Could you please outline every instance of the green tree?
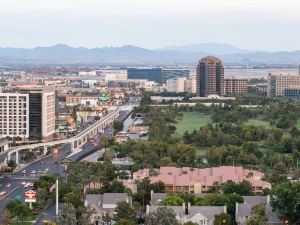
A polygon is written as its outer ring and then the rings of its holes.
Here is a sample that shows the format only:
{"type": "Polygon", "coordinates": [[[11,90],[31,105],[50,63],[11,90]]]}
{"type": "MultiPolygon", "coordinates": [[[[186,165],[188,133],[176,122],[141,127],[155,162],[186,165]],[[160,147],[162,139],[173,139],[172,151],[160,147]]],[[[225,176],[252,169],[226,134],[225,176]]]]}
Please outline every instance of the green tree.
{"type": "Polygon", "coordinates": [[[36,192],[37,194],[37,201],[40,203],[44,203],[46,200],[48,195],[48,191],[46,189],[42,188],[38,188],[36,192]]]}
{"type": "Polygon", "coordinates": [[[232,221],[230,215],[226,213],[223,213],[216,215],[214,219],[214,225],[232,225],[232,221]]]}
{"type": "Polygon", "coordinates": [[[16,220],[21,222],[22,225],[24,223],[25,218],[31,215],[31,211],[27,205],[23,203],[18,200],[11,200],[13,201],[9,201],[6,206],[7,209],[12,216],[12,217],[16,218],[16,220]]]}
{"type": "Polygon", "coordinates": [[[247,221],[247,225],[267,225],[268,217],[266,211],[265,204],[260,203],[260,204],[255,205],[251,208],[250,217],[247,221]]]}
{"type": "Polygon", "coordinates": [[[276,186],[275,187],[272,191],[271,205],[274,211],[278,213],[280,219],[287,219],[290,224],[296,223],[295,222],[300,220],[300,204],[299,206],[300,198],[300,183],[298,182],[285,182],[287,183],[282,183],[276,186]]]}
{"type": "Polygon", "coordinates": [[[3,225],[11,225],[15,222],[14,221],[10,212],[8,209],[5,209],[3,212],[2,217],[1,215],[3,225]]]}
{"type": "Polygon", "coordinates": [[[172,196],[167,196],[161,203],[162,205],[169,206],[181,206],[184,202],[184,200],[178,196],[174,195],[170,195],[172,196]]]}
{"type": "Polygon", "coordinates": [[[78,194],[74,192],[70,192],[66,194],[65,195],[63,199],[65,203],[70,204],[76,208],[81,207],[79,206],[83,206],[83,203],[81,199],[81,195],[78,194]]]}
{"type": "Polygon", "coordinates": [[[102,218],[104,225],[111,225],[111,222],[113,218],[109,215],[110,214],[105,212],[102,217],[102,218]]]}
{"type": "Polygon", "coordinates": [[[120,219],[121,220],[117,221],[117,223],[114,224],[116,225],[135,225],[135,222],[131,220],[125,219],[120,219]]]}
{"type": "Polygon", "coordinates": [[[190,221],[183,224],[184,225],[198,225],[198,223],[195,223],[190,221]]]}
{"type": "Polygon", "coordinates": [[[163,157],[160,159],[160,163],[159,161],[160,166],[171,166],[172,164],[172,159],[169,157],[163,157]]]}
{"type": "Polygon", "coordinates": [[[60,210],[58,215],[57,218],[57,225],[77,225],[76,212],[76,211],[73,205],[71,204],[64,204],[64,207],[60,210]]]}
{"type": "Polygon", "coordinates": [[[23,204],[20,204],[15,207],[14,208],[14,213],[16,216],[18,221],[22,221],[21,222],[22,225],[24,224],[24,219],[29,216],[31,215],[31,211],[27,205],[23,204]]]}
{"type": "Polygon", "coordinates": [[[8,162],[8,167],[12,168],[14,170],[17,166],[16,162],[14,160],[10,159],[8,162]]]}
{"type": "Polygon", "coordinates": [[[115,220],[118,221],[121,219],[133,220],[135,217],[134,211],[129,203],[125,201],[122,201],[117,203],[115,211],[115,220]]]}
{"type": "Polygon", "coordinates": [[[124,126],[123,121],[115,121],[113,122],[113,126],[114,132],[115,134],[121,131],[122,131],[124,126]]]}
{"type": "Polygon", "coordinates": [[[108,137],[102,136],[100,139],[100,145],[106,150],[111,144],[110,138],[108,137]]]}
{"type": "Polygon", "coordinates": [[[176,215],[172,209],[165,207],[159,207],[156,212],[152,213],[151,213],[145,217],[145,225],[179,225],[179,224],[176,218],[176,215]]]}
{"type": "Polygon", "coordinates": [[[251,195],[252,195],[252,187],[249,181],[245,180],[241,181],[243,182],[237,184],[231,181],[226,182],[223,187],[223,190],[224,194],[232,194],[234,193],[239,194],[244,196],[251,195]]]}

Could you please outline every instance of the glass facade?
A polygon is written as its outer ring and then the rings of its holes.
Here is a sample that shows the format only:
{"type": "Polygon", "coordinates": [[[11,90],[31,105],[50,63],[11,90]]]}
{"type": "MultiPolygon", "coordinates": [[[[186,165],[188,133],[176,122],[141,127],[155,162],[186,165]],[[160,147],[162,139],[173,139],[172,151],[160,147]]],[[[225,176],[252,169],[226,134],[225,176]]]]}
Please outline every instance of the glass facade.
{"type": "Polygon", "coordinates": [[[127,69],[128,80],[129,79],[145,79],[151,81],[153,81],[157,83],[162,83],[162,69],[160,68],[129,68],[131,69],[127,69]]]}

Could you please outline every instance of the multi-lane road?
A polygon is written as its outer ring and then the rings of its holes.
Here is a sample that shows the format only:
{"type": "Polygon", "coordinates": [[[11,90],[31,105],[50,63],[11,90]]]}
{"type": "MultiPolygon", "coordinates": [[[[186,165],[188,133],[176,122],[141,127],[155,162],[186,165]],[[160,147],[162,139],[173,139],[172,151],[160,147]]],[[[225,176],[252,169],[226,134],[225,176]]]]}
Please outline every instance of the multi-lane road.
{"type": "MultiPolygon", "coordinates": [[[[0,179],[0,192],[6,192],[0,196],[0,215],[2,215],[6,205],[10,201],[19,198],[20,200],[24,200],[24,193],[33,187],[24,187],[23,183],[34,183],[34,181],[38,179],[38,177],[42,175],[40,172],[47,171],[46,175],[58,175],[63,178],[64,174],[64,167],[59,164],[60,160],[68,156],[72,161],[77,161],[89,155],[98,150],[100,145],[99,140],[101,136],[113,137],[113,129],[110,125],[104,129],[104,133],[99,133],[94,137],[92,142],[88,141],[82,148],[80,151],[71,154],[71,148],[70,144],[65,144],[61,146],[56,154],[52,154],[37,160],[31,163],[17,172],[6,176],[0,179]],[[26,171],[26,176],[21,172],[26,171]],[[32,174],[32,171],[35,171],[35,175],[32,174]]],[[[47,210],[42,213],[42,215],[36,224],[42,224],[42,221],[45,219],[53,218],[54,214],[51,205],[47,210]]],[[[121,120],[127,116],[128,112],[125,111],[121,111],[118,119],[121,120]]]]}
{"type": "MultiPolygon", "coordinates": [[[[42,175],[39,171],[43,171],[48,170],[47,175],[54,175],[59,174],[59,176],[64,176],[64,167],[58,163],[62,159],[70,155],[71,153],[70,144],[65,144],[59,148],[59,151],[55,154],[50,155],[35,161],[31,163],[17,172],[10,175],[6,176],[0,180],[0,192],[6,192],[0,198],[0,214],[1,216],[8,201],[20,198],[24,201],[24,193],[28,190],[32,187],[24,187],[23,182],[29,183],[33,183],[38,177],[42,175]],[[25,170],[26,172],[26,177],[21,173],[25,170]],[[36,172],[35,176],[31,174],[32,170],[36,172]]],[[[88,143],[83,146],[81,151],[72,154],[69,158],[73,161],[79,160],[85,156],[90,154],[94,152],[98,148],[95,144],[88,141],[88,143]]],[[[100,135],[112,136],[112,129],[113,128],[109,127],[104,130],[104,134],[97,134],[95,139],[99,140],[100,135]]],[[[97,144],[99,144],[98,140],[97,144]]]]}

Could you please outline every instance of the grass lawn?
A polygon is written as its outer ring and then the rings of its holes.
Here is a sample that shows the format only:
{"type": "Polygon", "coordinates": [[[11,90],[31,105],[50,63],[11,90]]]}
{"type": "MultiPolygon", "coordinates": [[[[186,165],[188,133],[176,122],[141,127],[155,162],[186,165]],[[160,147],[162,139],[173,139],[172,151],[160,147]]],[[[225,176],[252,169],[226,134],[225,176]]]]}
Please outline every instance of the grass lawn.
{"type": "MultiPolygon", "coordinates": [[[[32,222],[28,222],[31,221],[35,221],[36,220],[36,216],[30,216],[26,218],[25,217],[23,225],[32,225],[32,222]]],[[[19,221],[13,224],[14,225],[21,225],[21,222],[19,221]]]]}
{"type": "Polygon", "coordinates": [[[205,155],[205,154],[210,148],[209,147],[205,148],[202,147],[201,149],[197,149],[196,154],[196,156],[201,156],[205,155]]]}
{"type": "Polygon", "coordinates": [[[297,119],[296,128],[300,130],[300,118],[297,119]]]}
{"type": "MultiPolygon", "coordinates": [[[[261,120],[255,119],[251,119],[245,122],[246,125],[260,126],[263,126],[267,128],[271,128],[271,126],[269,122],[261,120]]],[[[299,125],[300,127],[300,124],[299,125]]]]}
{"type": "Polygon", "coordinates": [[[176,125],[176,133],[180,135],[183,135],[185,131],[191,132],[195,129],[197,130],[201,127],[206,125],[207,124],[212,122],[210,116],[208,116],[198,112],[183,112],[183,117],[181,121],[180,119],[176,125]]]}

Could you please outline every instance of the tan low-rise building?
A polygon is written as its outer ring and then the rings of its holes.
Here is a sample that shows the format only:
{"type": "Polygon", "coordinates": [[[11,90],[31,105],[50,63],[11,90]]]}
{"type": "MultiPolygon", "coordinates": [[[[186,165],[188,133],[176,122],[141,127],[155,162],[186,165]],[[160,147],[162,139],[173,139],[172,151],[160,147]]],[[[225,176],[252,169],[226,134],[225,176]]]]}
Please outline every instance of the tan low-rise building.
{"type": "Polygon", "coordinates": [[[219,166],[221,167],[203,168],[196,168],[184,167],[180,168],[172,167],[160,167],[160,169],[141,169],[133,173],[133,177],[132,180],[127,180],[123,182],[126,186],[135,190],[134,185],[136,181],[141,180],[146,177],[150,178],[151,183],[159,182],[160,181],[164,183],[165,187],[164,191],[168,193],[179,192],[202,193],[208,192],[209,189],[217,182],[220,186],[228,181],[239,183],[245,180],[249,181],[252,186],[252,191],[257,194],[261,193],[265,189],[271,189],[271,184],[267,182],[262,180],[264,174],[258,171],[246,169],[242,167],[228,166],[219,166]]]}

